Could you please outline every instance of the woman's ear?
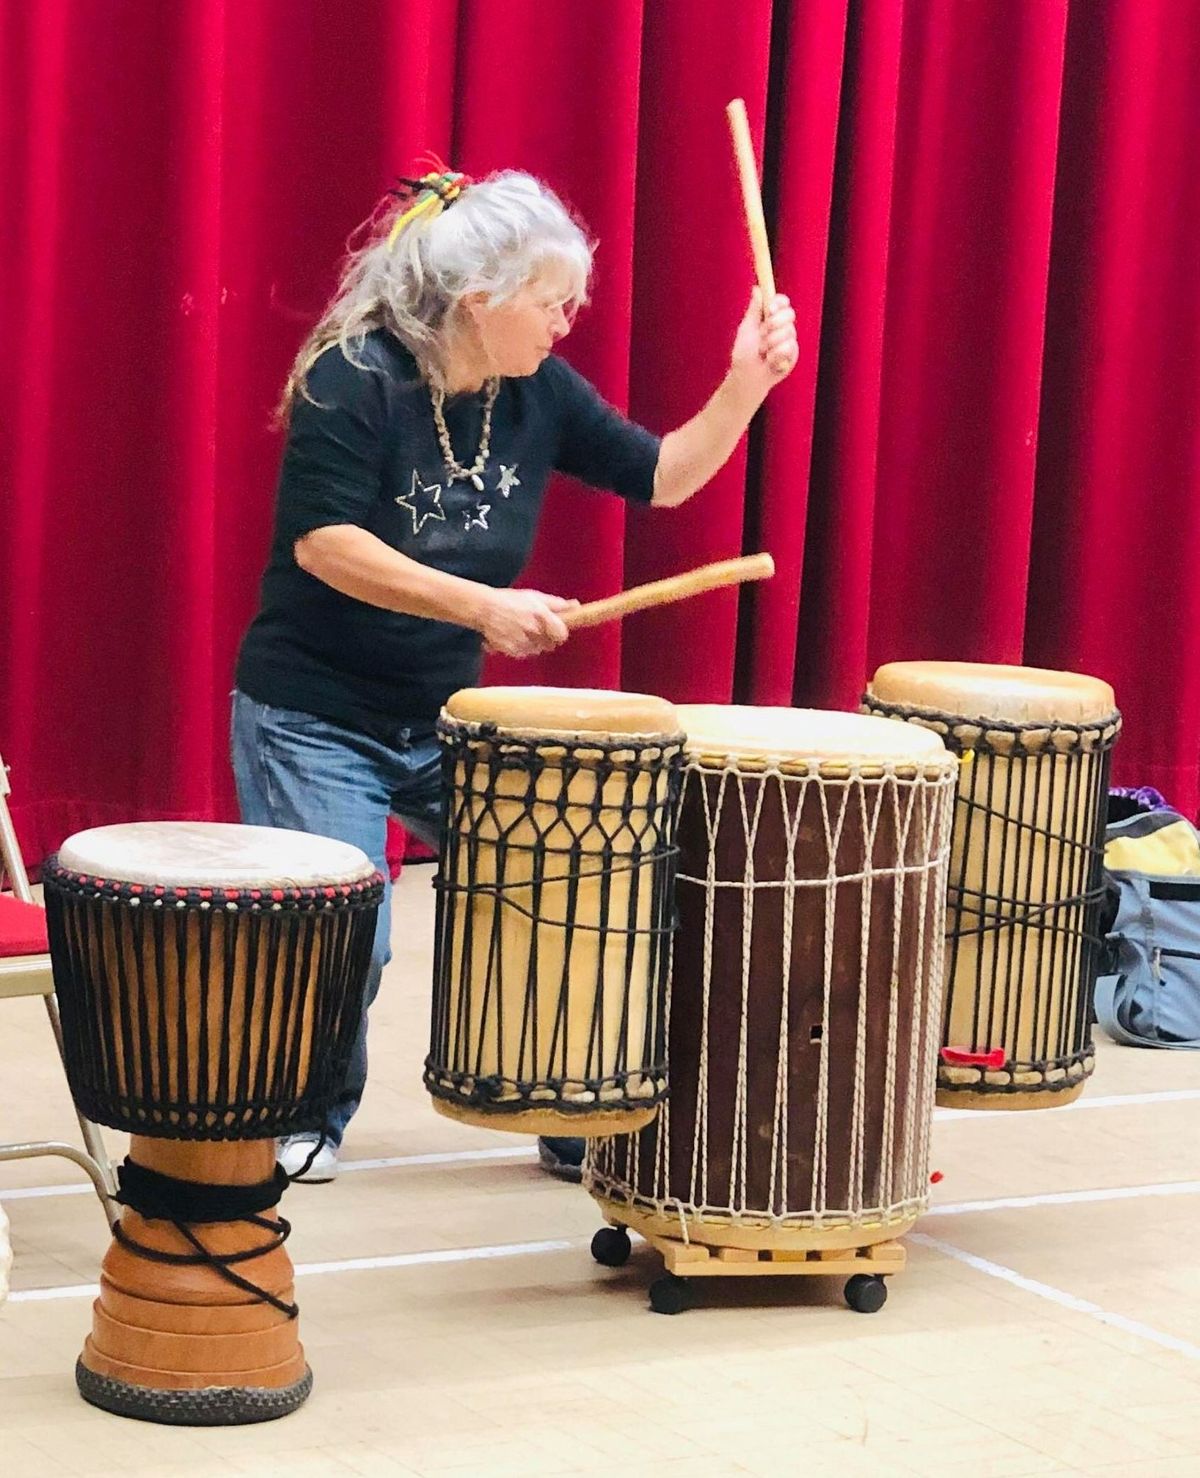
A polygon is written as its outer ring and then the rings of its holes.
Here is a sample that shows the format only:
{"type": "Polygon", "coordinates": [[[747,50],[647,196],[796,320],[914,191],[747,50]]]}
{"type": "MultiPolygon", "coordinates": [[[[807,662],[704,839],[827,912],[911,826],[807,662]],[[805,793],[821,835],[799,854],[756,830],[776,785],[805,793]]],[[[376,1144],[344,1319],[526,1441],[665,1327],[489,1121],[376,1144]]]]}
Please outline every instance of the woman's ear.
{"type": "Polygon", "coordinates": [[[482,291],[477,291],[466,294],[459,299],[459,306],[464,316],[474,325],[478,326],[479,318],[487,303],[488,295],[482,291]]]}

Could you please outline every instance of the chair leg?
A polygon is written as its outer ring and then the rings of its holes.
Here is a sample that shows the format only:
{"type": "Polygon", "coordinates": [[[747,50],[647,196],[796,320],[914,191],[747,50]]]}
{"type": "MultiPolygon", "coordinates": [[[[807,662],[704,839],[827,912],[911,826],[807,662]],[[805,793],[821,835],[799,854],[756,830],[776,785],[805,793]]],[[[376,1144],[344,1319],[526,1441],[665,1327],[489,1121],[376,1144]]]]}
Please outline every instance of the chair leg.
{"type": "MultiPolygon", "coordinates": [[[[100,1199],[107,1223],[110,1227],[120,1215],[120,1208],[114,1199],[117,1187],[114,1171],[98,1127],[77,1111],[77,1117],[87,1154],[71,1150],[66,1146],[45,1152],[64,1153],[87,1171],[100,1199]]],[[[52,993],[43,997],[60,1057],[65,1064],[64,1042],[56,996],[52,993]]]]}
{"type": "Polygon", "coordinates": [[[75,1146],[58,1142],[30,1142],[0,1145],[0,1162],[52,1155],[65,1158],[73,1162],[88,1175],[104,1210],[109,1228],[120,1215],[120,1207],[111,1198],[110,1188],[100,1162],[75,1146]]]}
{"type": "Polygon", "coordinates": [[[98,1126],[77,1112],[77,1118],[88,1155],[96,1164],[100,1171],[101,1180],[105,1187],[106,1196],[110,1197],[115,1195],[117,1191],[116,1177],[98,1126]]]}

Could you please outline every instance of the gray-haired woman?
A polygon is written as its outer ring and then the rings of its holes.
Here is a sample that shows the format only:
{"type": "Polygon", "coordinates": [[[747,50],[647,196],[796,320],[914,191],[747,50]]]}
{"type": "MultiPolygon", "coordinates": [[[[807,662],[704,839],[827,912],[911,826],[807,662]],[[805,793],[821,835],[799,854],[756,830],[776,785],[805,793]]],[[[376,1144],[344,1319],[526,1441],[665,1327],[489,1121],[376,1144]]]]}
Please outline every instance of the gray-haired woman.
{"type": "MultiPolygon", "coordinates": [[[[335,298],[298,353],[280,408],[288,433],[278,489],[274,536],[258,612],[241,645],[232,715],[232,753],[242,819],[333,836],[362,848],[384,873],[388,814],[433,842],[440,802],[435,719],[451,692],[477,682],[484,648],[523,658],[559,646],[569,635],[561,616],[574,602],[559,596],[512,588],[531,550],[547,480],[556,470],[638,502],[669,508],[685,501],[724,465],[770,387],[789,373],[797,358],[794,313],[782,295],[765,309],[757,292],[735,336],[729,371],[703,410],[661,439],[623,417],[553,351],[587,297],[593,248],[583,230],[549,189],[527,174],[508,171],[474,182],[448,171],[409,181],[410,200],[375,217],[366,244],[350,255],[335,298]]],[[[332,1180],[343,1133],[367,1080],[365,1010],[350,1075],[324,1136],[302,1136],[279,1147],[283,1167],[310,1180],[332,1180]]],[[[547,1168],[577,1179],[582,1142],[554,1139],[541,1146],[547,1168]]],[[[389,954],[389,895],[380,913],[367,999],[373,998],[389,954]]]]}

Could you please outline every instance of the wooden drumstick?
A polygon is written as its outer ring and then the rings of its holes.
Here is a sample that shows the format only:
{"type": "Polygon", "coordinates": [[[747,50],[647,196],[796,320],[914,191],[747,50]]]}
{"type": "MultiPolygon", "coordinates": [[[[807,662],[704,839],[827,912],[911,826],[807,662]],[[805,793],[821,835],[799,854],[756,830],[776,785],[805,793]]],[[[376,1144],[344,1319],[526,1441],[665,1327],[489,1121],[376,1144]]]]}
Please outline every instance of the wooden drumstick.
{"type": "Polygon", "coordinates": [[[726,108],[742,192],[745,215],[755,266],[757,280],[763,295],[764,313],[768,312],[775,296],[775,284],[761,197],[757,167],[744,100],[738,98],[731,101],[726,108]]]}
{"type": "Polygon", "coordinates": [[[572,631],[601,624],[641,610],[685,599],[706,591],[743,582],[770,578],[775,573],[772,555],[761,553],[706,565],[686,573],[636,587],[611,597],[583,605],[562,615],[563,622],[572,631]]]}

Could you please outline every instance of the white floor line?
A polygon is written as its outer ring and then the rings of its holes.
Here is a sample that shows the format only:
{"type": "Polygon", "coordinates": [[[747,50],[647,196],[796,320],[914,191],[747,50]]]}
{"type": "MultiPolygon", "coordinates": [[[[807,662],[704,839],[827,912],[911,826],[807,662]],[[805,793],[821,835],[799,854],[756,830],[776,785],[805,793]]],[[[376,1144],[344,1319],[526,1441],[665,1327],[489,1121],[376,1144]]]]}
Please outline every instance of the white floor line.
{"type": "MultiPolygon", "coordinates": [[[[444,1249],[298,1265],[294,1272],[299,1276],[512,1257],[586,1247],[590,1238],[574,1238],[459,1249],[444,1249]]],[[[1055,1205],[1140,1199],[1146,1197],[1200,1194],[1200,1182],[1192,1181],[1088,1191],[1056,1193],[948,1204],[929,1209],[928,1216],[948,1216],[1055,1205]]],[[[96,1296],[99,1287],[90,1284],[23,1290],[9,1294],[9,1302],[16,1302],[96,1296]]],[[[949,1246],[915,1231],[907,1237],[933,1247],[949,1246]]],[[[960,1257],[965,1261],[973,1255],[963,1252],[960,1257]]]]}
{"type": "Polygon", "coordinates": [[[448,1249],[296,1265],[295,1272],[297,1277],[334,1273],[505,1258],[566,1250],[586,1246],[589,1239],[574,1238],[461,1249],[448,1249]]]}
{"type": "MultiPolygon", "coordinates": [[[[1024,1276],[1013,1269],[921,1232],[909,1233],[908,1241],[930,1248],[985,1275],[1008,1283],[1023,1291],[1195,1361],[1200,1361],[1200,1345],[1167,1333],[1035,1279],[1024,1276]]],[[[548,1241],[502,1245],[467,1249],[450,1249],[297,1265],[295,1272],[297,1277],[512,1257],[582,1248],[588,1239],[563,1239],[548,1241]]],[[[14,1303],[97,1297],[100,1288],[94,1284],[14,1291],[7,1301],[14,1303]]]]}
{"type": "Polygon", "coordinates": [[[1200,1181],[1183,1181],[1125,1187],[1038,1194],[1020,1197],[1000,1198],[939,1205],[930,1208],[926,1216],[945,1216],[1055,1205],[1066,1205],[1200,1194],[1200,1181]]]}
{"type": "Polygon", "coordinates": [[[78,1284],[44,1288],[38,1288],[11,1292],[6,1302],[11,1303],[50,1301],[71,1298],[97,1297],[100,1292],[99,1284],[78,1284]]]}
{"type": "Polygon", "coordinates": [[[909,1234],[906,1240],[931,1248],[986,1275],[1006,1282],[1036,1296],[1183,1355],[1192,1360],[1200,1360],[1200,1346],[1119,1314],[1105,1310],[1099,1305],[1018,1273],[1012,1269],[925,1234],[915,1232],[909,1234]]]}
{"type": "Polygon", "coordinates": [[[0,1202],[5,1202],[23,1199],[77,1195],[83,1194],[94,1195],[95,1190],[89,1181],[81,1183],[0,1189],[0,1202]]]}
{"type": "MultiPolygon", "coordinates": [[[[536,1149],[520,1146],[497,1148],[454,1152],[442,1152],[393,1157],[344,1161],[340,1163],[339,1173],[418,1166],[495,1161],[536,1160],[536,1149]]],[[[0,1189],[0,1201],[83,1194],[95,1194],[92,1185],[86,1181],[81,1183],[0,1189]]]]}
{"type": "MultiPolygon", "coordinates": [[[[581,1248],[588,1245],[589,1238],[575,1238],[458,1249],[441,1249],[401,1254],[346,1259],[295,1265],[294,1274],[298,1277],[481,1260],[491,1260],[581,1248]]],[[[79,1284],[17,1291],[9,1294],[8,1303],[32,1302],[72,1298],[97,1297],[100,1291],[98,1284],[79,1284]]]]}
{"type": "MultiPolygon", "coordinates": [[[[344,1161],[340,1166],[340,1173],[351,1173],[370,1170],[508,1160],[516,1162],[536,1159],[535,1147],[507,1146],[500,1148],[434,1153],[344,1161]]],[[[1182,1102],[1200,1100],[1200,1089],[1176,1090],[1080,1099],[1057,1112],[1135,1106],[1166,1102],[1182,1102]]],[[[69,1184],[0,1189],[0,1202],[51,1196],[85,1195],[94,1193],[90,1183],[69,1184]]],[[[951,1109],[935,1108],[934,1122],[965,1119],[982,1120],[1013,1119],[1012,1111],[951,1109]]]]}
{"type": "Polygon", "coordinates": [[[342,1172],[348,1172],[423,1165],[443,1165],[494,1160],[518,1160],[536,1158],[536,1147],[513,1146],[509,1147],[453,1152],[434,1152],[408,1156],[342,1161],[339,1168],[342,1172]]]}
{"type": "MultiPolygon", "coordinates": [[[[1194,1101],[1200,1099],[1200,1088],[1150,1092],[1137,1094],[1082,1097],[1062,1107],[1054,1112],[1068,1112],[1134,1106],[1156,1103],[1194,1101]]],[[[934,1111],[934,1122],[971,1119],[1026,1118],[1041,1111],[1022,1111],[1017,1116],[1010,1110],[957,1109],[938,1107],[934,1111]]]]}

